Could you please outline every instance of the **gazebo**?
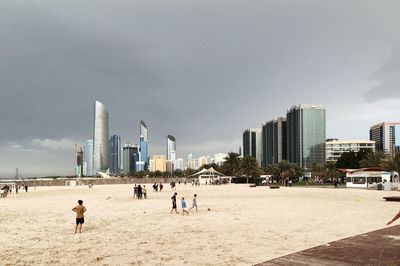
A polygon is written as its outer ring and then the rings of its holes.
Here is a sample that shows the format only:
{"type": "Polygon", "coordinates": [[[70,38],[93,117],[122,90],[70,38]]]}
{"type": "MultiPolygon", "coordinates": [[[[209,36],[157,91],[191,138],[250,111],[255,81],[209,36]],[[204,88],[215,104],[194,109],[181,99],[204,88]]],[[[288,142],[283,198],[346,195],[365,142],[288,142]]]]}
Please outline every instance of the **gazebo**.
{"type": "Polygon", "coordinates": [[[198,172],[188,177],[193,177],[198,176],[198,178],[200,185],[205,184],[210,184],[214,181],[218,180],[222,181],[222,179],[229,179],[230,181],[230,177],[226,177],[221,173],[220,173],[217,171],[212,167],[208,169],[206,169],[204,168],[198,172]]]}

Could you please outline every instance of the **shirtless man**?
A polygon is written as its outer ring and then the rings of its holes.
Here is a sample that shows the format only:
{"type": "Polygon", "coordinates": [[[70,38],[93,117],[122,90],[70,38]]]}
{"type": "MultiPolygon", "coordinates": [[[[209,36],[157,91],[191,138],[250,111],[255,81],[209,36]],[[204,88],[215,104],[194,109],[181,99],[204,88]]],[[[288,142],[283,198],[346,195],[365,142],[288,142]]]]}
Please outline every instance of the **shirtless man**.
{"type": "Polygon", "coordinates": [[[78,200],[78,203],[79,205],[73,208],[72,211],[76,212],[76,224],[75,233],[76,235],[78,228],[80,234],[82,230],[82,226],[84,222],[84,212],[86,212],[86,208],[82,205],[83,203],[83,201],[82,200],[78,200]]]}
{"type": "Polygon", "coordinates": [[[389,225],[395,221],[400,218],[400,210],[399,212],[392,220],[387,223],[387,225],[389,225]]]}

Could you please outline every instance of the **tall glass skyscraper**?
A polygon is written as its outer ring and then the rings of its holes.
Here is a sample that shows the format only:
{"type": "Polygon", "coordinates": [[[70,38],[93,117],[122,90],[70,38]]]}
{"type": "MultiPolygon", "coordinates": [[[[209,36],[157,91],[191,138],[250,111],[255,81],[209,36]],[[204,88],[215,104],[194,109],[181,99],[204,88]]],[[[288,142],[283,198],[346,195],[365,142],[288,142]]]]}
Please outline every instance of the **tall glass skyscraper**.
{"type": "Polygon", "coordinates": [[[259,165],[261,165],[262,157],[262,139],[261,135],[262,131],[261,128],[252,128],[245,130],[243,134],[243,156],[250,156],[256,158],[257,161],[259,165]]]}
{"type": "Polygon", "coordinates": [[[287,142],[288,148],[287,150],[288,162],[295,163],[304,168],[310,168],[314,164],[324,164],[326,155],[325,149],[326,133],[326,113],[325,108],[321,106],[300,104],[292,107],[287,112],[286,118],[287,122],[287,142]]]}
{"type": "Polygon", "coordinates": [[[86,167],[87,167],[86,171],[86,175],[89,176],[93,176],[93,140],[91,139],[86,141],[86,167]]]}
{"type": "Polygon", "coordinates": [[[168,135],[167,138],[167,161],[175,161],[176,151],[176,140],[174,136],[170,135],[168,135]]]}
{"type": "Polygon", "coordinates": [[[277,164],[283,160],[287,160],[287,139],[286,118],[280,117],[263,124],[262,130],[262,166],[277,164]]]}
{"type": "Polygon", "coordinates": [[[104,105],[96,100],[94,108],[94,119],[93,142],[93,175],[97,175],[97,172],[107,172],[109,165],[109,144],[108,146],[109,138],[108,111],[104,105]]]}
{"type": "Polygon", "coordinates": [[[118,135],[114,135],[110,137],[109,142],[109,157],[110,155],[109,162],[109,170],[110,174],[115,175],[119,175],[120,170],[121,166],[121,139],[118,135]]]}
{"type": "Polygon", "coordinates": [[[128,174],[136,171],[136,162],[139,161],[139,149],[137,145],[134,145],[132,146],[128,143],[124,145],[123,150],[123,172],[126,176],[128,174]]]}
{"type": "Polygon", "coordinates": [[[393,157],[398,150],[399,152],[400,146],[399,148],[400,142],[400,122],[384,122],[375,125],[370,128],[370,140],[375,141],[376,149],[378,151],[382,151],[386,154],[393,157]]]}
{"type": "Polygon", "coordinates": [[[144,162],[145,164],[145,170],[149,169],[148,168],[149,161],[148,146],[148,129],[145,123],[141,119],[140,124],[140,144],[139,142],[140,148],[140,152],[141,156],[140,160],[144,162]]]}

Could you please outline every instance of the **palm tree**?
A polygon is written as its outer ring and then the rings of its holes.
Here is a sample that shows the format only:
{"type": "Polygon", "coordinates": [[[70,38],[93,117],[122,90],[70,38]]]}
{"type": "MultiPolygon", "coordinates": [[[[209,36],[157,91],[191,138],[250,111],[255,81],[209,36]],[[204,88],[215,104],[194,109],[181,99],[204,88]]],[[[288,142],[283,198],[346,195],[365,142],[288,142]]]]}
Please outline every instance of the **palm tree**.
{"type": "Polygon", "coordinates": [[[383,168],[387,171],[395,171],[399,173],[400,173],[400,152],[396,152],[394,157],[387,158],[387,159],[382,162],[382,164],[383,168]]]}
{"type": "Polygon", "coordinates": [[[366,154],[365,158],[360,161],[360,166],[363,167],[382,167],[382,164],[386,157],[385,153],[381,151],[376,151],[378,152],[371,152],[367,154],[366,154]]]}
{"type": "Polygon", "coordinates": [[[225,160],[222,166],[222,171],[225,175],[230,176],[238,176],[240,173],[240,161],[239,154],[233,152],[229,152],[227,157],[225,157],[225,160]]]}
{"type": "Polygon", "coordinates": [[[253,177],[257,177],[260,175],[260,171],[257,160],[253,157],[249,156],[244,156],[240,162],[240,168],[241,174],[246,175],[248,179],[249,176],[255,178],[253,177]]]}

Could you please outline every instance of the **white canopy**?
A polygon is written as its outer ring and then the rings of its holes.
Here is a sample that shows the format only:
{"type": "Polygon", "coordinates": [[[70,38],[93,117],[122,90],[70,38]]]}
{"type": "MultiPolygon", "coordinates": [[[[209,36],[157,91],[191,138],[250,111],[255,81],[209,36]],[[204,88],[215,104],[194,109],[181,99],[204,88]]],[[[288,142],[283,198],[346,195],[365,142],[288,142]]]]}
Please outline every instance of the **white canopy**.
{"type": "Polygon", "coordinates": [[[212,166],[211,168],[207,169],[204,168],[198,172],[190,176],[202,175],[217,176],[224,176],[224,175],[215,170],[212,166]]]}

